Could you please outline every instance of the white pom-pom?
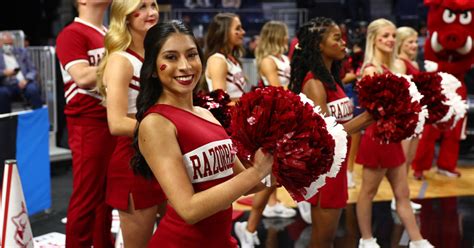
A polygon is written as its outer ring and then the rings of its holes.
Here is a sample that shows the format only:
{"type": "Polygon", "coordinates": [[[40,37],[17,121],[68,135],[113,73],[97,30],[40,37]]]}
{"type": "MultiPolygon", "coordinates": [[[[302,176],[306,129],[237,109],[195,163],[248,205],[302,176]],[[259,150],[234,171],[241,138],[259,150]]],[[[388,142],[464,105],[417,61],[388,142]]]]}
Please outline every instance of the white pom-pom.
{"type": "Polygon", "coordinates": [[[443,72],[438,73],[442,78],[441,85],[442,89],[442,93],[446,96],[447,100],[443,103],[449,107],[448,113],[440,120],[436,123],[441,123],[449,121],[452,117],[454,120],[452,126],[453,128],[457,123],[457,122],[465,116],[468,107],[466,101],[462,100],[461,96],[457,92],[457,90],[462,84],[456,77],[451,74],[443,72]]]}
{"type": "MultiPolygon", "coordinates": [[[[427,106],[423,105],[421,110],[418,114],[418,120],[413,134],[408,138],[412,138],[417,137],[422,133],[427,116],[428,118],[428,113],[427,106]]],[[[397,76],[405,78],[409,83],[410,85],[408,89],[411,97],[411,102],[418,102],[420,103],[423,96],[418,90],[415,83],[412,80],[412,76],[404,75],[397,74],[397,76]]]]}

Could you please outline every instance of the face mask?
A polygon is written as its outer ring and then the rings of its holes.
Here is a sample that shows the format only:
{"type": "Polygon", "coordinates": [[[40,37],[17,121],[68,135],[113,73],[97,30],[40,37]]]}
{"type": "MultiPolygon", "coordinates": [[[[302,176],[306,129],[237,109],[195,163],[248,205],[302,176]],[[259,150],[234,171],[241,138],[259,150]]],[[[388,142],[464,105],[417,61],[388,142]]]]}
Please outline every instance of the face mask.
{"type": "Polygon", "coordinates": [[[11,54],[13,49],[13,46],[9,44],[3,44],[3,49],[6,54],[11,54]]]}

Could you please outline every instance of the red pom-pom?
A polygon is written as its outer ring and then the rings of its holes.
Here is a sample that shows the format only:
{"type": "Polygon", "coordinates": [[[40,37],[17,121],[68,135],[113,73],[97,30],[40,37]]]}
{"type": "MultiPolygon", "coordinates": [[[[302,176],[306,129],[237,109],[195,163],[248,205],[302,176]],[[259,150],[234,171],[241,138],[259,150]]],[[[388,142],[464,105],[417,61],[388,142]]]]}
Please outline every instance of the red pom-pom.
{"type": "Polygon", "coordinates": [[[357,83],[357,87],[360,105],[368,111],[373,117],[376,122],[376,126],[374,136],[383,143],[399,142],[413,135],[419,119],[419,114],[422,109],[422,105],[417,101],[412,101],[412,97],[409,90],[410,84],[406,79],[387,72],[386,74],[377,74],[373,76],[367,76],[357,83]]]}
{"type": "Polygon", "coordinates": [[[421,104],[427,106],[428,111],[429,115],[426,121],[426,124],[432,124],[437,122],[447,115],[450,107],[444,104],[448,99],[442,92],[442,88],[441,84],[442,78],[438,73],[432,72],[421,72],[421,73],[414,75],[412,80],[416,85],[418,89],[423,96],[421,100],[421,104]]]}
{"type": "Polygon", "coordinates": [[[315,113],[311,105],[302,103],[299,96],[280,87],[264,87],[243,95],[233,110],[231,126],[233,139],[238,155],[241,159],[250,160],[258,148],[262,147],[264,151],[272,153],[274,157],[274,162],[272,172],[278,182],[284,186],[292,195],[301,193],[303,188],[307,187],[321,175],[328,172],[333,162],[335,142],[327,130],[325,121],[319,114],[315,113]]]}
{"type": "Polygon", "coordinates": [[[204,108],[210,111],[226,130],[229,135],[231,134],[230,126],[231,118],[231,109],[232,107],[228,105],[231,101],[229,95],[224,91],[220,89],[207,93],[200,91],[193,96],[193,102],[194,106],[199,106],[204,108]]]}

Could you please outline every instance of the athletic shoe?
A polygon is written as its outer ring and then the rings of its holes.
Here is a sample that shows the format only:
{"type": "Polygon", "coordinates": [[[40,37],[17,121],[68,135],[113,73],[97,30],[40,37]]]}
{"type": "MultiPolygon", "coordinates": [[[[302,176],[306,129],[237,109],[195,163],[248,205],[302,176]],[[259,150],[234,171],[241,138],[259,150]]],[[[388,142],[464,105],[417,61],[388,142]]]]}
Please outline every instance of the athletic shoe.
{"type": "Polygon", "coordinates": [[[377,244],[376,239],[376,238],[371,237],[373,238],[367,239],[362,239],[362,237],[359,241],[359,248],[379,248],[381,247],[377,244]]]}
{"type": "Polygon", "coordinates": [[[302,201],[297,203],[298,209],[302,218],[307,224],[311,224],[312,223],[311,214],[311,205],[310,203],[305,201],[302,201]]]}
{"type": "Polygon", "coordinates": [[[262,214],[264,217],[271,218],[276,218],[274,217],[281,218],[291,218],[295,216],[296,214],[296,210],[287,207],[280,203],[278,203],[270,207],[268,204],[267,204],[262,214]]]}
{"type": "Polygon", "coordinates": [[[452,171],[446,170],[439,168],[438,167],[437,173],[438,173],[445,176],[452,178],[457,178],[461,177],[461,173],[457,171],[452,171]]]}
{"type": "MultiPolygon", "coordinates": [[[[412,207],[413,212],[415,212],[421,209],[422,207],[422,205],[414,202],[412,201],[410,201],[411,209],[412,207]]],[[[396,201],[393,197],[391,203],[391,209],[394,211],[396,211],[396,201]]]]}
{"type": "Polygon", "coordinates": [[[240,243],[240,248],[254,248],[255,245],[259,245],[260,243],[259,238],[258,240],[258,235],[257,231],[250,233],[247,229],[247,222],[235,222],[234,229],[234,231],[240,243]]]}
{"type": "Polygon", "coordinates": [[[428,240],[424,239],[416,241],[411,241],[409,244],[409,248],[434,248],[434,247],[428,240]]]}

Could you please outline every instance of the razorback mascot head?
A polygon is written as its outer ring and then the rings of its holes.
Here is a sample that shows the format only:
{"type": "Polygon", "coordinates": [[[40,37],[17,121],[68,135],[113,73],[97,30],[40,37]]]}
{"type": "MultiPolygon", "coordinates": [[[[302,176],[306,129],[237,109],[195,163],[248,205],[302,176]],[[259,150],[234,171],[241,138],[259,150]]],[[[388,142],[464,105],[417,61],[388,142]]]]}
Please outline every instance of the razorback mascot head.
{"type": "Polygon", "coordinates": [[[473,18],[474,10],[474,0],[425,0],[424,3],[429,7],[427,27],[429,32],[429,36],[425,45],[425,58],[438,63],[438,71],[444,71],[452,74],[462,81],[464,81],[464,75],[471,67],[474,63],[474,51],[473,47],[474,27],[474,22],[473,18]]]}

